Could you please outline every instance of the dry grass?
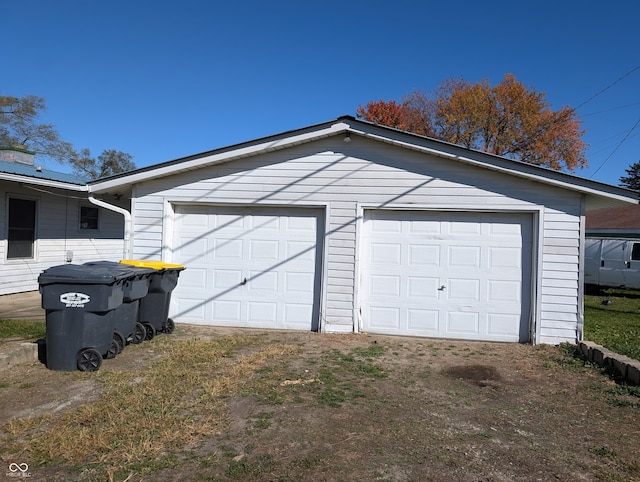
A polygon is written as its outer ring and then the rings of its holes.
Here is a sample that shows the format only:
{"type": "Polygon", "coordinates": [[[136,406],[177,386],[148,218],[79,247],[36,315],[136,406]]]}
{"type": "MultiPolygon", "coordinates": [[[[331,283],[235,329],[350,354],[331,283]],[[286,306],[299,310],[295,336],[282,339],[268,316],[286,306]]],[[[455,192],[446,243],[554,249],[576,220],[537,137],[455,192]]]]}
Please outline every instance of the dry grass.
{"type": "Polygon", "coordinates": [[[272,359],[286,357],[299,351],[298,347],[276,344],[256,347],[257,338],[239,336],[205,340],[198,339],[165,344],[162,358],[143,373],[126,371],[96,372],[96,377],[105,385],[105,393],[95,402],[84,405],[59,417],[48,416],[10,421],[5,428],[10,435],[8,448],[17,455],[27,457],[38,465],[61,464],[75,466],[89,477],[112,478],[115,472],[125,473],[129,470],[139,473],[147,472],[149,461],[158,461],[180,449],[220,430],[223,423],[220,413],[225,398],[238,392],[265,363],[272,359]],[[235,352],[241,348],[247,352],[240,355],[235,352]]]}
{"type": "Polygon", "coordinates": [[[637,399],[602,373],[576,359],[563,347],[498,344],[366,335],[324,335],[294,332],[267,332],[186,327],[184,332],[128,347],[126,352],[94,373],[48,373],[43,367],[26,364],[0,379],[0,402],[4,415],[0,435],[0,462],[28,463],[34,480],[99,481],[241,480],[245,481],[290,480],[640,480],[637,452],[640,437],[637,399]],[[44,417],[18,420],[19,414],[42,413],[50,408],[64,410],[44,417]]]}

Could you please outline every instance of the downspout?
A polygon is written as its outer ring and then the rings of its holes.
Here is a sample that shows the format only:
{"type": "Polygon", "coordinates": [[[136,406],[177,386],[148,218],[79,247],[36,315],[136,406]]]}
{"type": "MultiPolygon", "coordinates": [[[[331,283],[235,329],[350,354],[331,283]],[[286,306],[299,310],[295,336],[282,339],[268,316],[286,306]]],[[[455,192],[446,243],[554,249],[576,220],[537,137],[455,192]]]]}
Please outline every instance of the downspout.
{"type": "Polygon", "coordinates": [[[131,213],[125,209],[94,198],[90,191],[90,187],[89,186],[88,200],[93,204],[98,206],[118,213],[124,215],[124,236],[123,259],[130,259],[130,249],[131,227],[131,213]]]}

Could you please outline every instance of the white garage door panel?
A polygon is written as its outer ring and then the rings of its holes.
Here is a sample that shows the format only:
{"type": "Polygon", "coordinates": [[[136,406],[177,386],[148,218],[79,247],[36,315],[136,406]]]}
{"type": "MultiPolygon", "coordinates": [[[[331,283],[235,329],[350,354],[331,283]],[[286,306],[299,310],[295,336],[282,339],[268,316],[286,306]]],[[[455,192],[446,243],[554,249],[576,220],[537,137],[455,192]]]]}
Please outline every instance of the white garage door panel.
{"type": "Polygon", "coordinates": [[[416,333],[421,333],[430,332],[434,333],[439,331],[439,312],[434,310],[429,310],[411,309],[411,308],[407,310],[408,314],[408,329],[416,333]]]}
{"type": "Polygon", "coordinates": [[[317,210],[286,208],[257,208],[194,206],[177,206],[174,225],[174,257],[187,267],[172,295],[177,319],[184,322],[225,326],[278,328],[311,330],[317,328],[319,308],[319,258],[320,254],[318,228],[321,212],[317,210]]]}
{"type": "Polygon", "coordinates": [[[361,298],[363,329],[370,332],[497,341],[527,341],[530,285],[531,215],[503,213],[467,213],[365,210],[362,241],[361,298]]]}

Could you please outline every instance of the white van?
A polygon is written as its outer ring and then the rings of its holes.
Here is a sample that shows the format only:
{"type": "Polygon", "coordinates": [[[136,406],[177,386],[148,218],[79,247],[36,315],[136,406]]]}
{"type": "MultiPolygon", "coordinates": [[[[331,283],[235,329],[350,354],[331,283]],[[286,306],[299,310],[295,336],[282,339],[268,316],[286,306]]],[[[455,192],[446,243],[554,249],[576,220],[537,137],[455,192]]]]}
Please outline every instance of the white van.
{"type": "Polygon", "coordinates": [[[585,250],[584,282],[586,286],[600,287],[612,287],[636,289],[640,289],[640,239],[598,238],[586,238],[585,250]]]}

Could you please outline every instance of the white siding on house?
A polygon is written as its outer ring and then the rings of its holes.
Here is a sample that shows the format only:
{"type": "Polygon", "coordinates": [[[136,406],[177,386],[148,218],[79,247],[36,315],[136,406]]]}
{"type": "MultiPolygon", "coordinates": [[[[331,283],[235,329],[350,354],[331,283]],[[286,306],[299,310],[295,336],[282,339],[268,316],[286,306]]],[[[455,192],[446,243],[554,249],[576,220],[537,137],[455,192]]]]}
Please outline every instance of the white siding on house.
{"type": "Polygon", "coordinates": [[[99,230],[80,230],[80,206],[93,206],[77,192],[66,192],[55,188],[33,190],[15,183],[0,182],[0,295],[34,290],[38,289],[37,279],[41,272],[49,267],[66,263],[68,251],[73,253],[73,263],[80,264],[90,261],[103,260],[117,261],[122,258],[124,224],[123,217],[116,213],[99,208],[99,230]],[[36,200],[36,232],[35,255],[33,259],[7,259],[7,200],[12,197],[36,200]]]}
{"type": "Polygon", "coordinates": [[[135,224],[142,229],[135,229],[133,259],[163,259],[163,237],[164,201],[162,197],[147,196],[142,203],[138,198],[132,201],[132,209],[136,214],[135,224]],[[140,213],[140,217],[138,219],[138,213],[140,213]]]}
{"type": "MultiPolygon", "coordinates": [[[[166,202],[202,202],[221,205],[328,206],[324,247],[324,301],[321,324],[325,331],[351,331],[358,311],[356,263],[361,207],[396,209],[511,211],[537,214],[538,247],[531,254],[534,278],[540,274],[540,281],[530,305],[538,317],[535,321],[536,341],[554,343],[565,340],[575,341],[581,312],[579,304],[581,289],[578,285],[580,224],[582,211],[581,195],[575,192],[500,173],[354,136],[350,144],[344,144],[339,136],[291,148],[141,183],[137,185],[134,206],[134,258],[159,258],[163,252],[163,220],[166,202]]],[[[179,264],[181,259],[165,259],[179,264]]]]}
{"type": "Polygon", "coordinates": [[[573,210],[561,211],[548,207],[545,211],[543,226],[543,243],[541,283],[541,306],[539,334],[539,342],[555,344],[564,341],[575,341],[578,337],[578,323],[582,323],[580,306],[581,300],[580,294],[582,287],[579,281],[580,235],[580,220],[579,207],[580,199],[577,195],[574,203],[573,210]]]}

